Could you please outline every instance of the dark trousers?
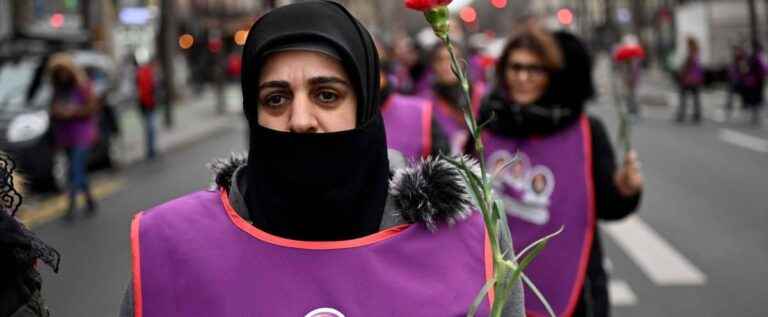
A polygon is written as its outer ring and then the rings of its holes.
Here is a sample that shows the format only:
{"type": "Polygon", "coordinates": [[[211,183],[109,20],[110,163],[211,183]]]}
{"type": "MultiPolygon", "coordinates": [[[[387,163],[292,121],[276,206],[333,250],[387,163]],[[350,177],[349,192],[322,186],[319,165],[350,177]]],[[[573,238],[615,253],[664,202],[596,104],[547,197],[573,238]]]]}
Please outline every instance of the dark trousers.
{"type": "Polygon", "coordinates": [[[693,99],[693,121],[698,123],[701,119],[701,108],[700,91],[699,87],[681,87],[679,97],[680,95],[679,105],[676,118],[677,121],[680,122],[684,121],[687,113],[687,101],[689,94],[693,99]]]}
{"type": "Polygon", "coordinates": [[[155,109],[151,110],[142,110],[143,123],[145,128],[145,134],[146,154],[148,159],[155,158],[156,154],[156,136],[155,113],[155,109]]]}

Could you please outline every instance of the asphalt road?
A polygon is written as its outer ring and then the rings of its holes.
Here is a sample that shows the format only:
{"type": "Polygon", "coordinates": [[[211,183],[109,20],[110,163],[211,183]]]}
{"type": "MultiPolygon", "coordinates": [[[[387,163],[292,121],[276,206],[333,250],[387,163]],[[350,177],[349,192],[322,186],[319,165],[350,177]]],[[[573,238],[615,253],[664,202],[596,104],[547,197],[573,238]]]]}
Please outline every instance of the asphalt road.
{"type": "MultiPolygon", "coordinates": [[[[603,227],[603,239],[612,276],[612,286],[616,316],[767,316],[768,310],[765,301],[768,297],[768,232],[768,208],[764,200],[768,194],[768,133],[763,129],[743,128],[738,124],[707,122],[700,126],[673,124],[668,109],[648,111],[648,118],[636,124],[634,141],[642,162],[647,184],[641,209],[636,218],[603,227]]],[[[130,274],[129,227],[131,216],[137,211],[204,187],[209,183],[210,175],[203,165],[212,158],[243,149],[245,131],[241,122],[230,128],[165,155],[158,161],[139,164],[108,177],[120,184],[101,199],[99,215],[91,218],[80,217],[73,225],[54,219],[33,228],[42,237],[63,253],[61,272],[57,275],[44,272],[44,294],[55,316],[116,316],[130,274]]],[[[615,127],[613,110],[605,106],[595,106],[591,110],[604,119],[609,128],[615,127]]]]}

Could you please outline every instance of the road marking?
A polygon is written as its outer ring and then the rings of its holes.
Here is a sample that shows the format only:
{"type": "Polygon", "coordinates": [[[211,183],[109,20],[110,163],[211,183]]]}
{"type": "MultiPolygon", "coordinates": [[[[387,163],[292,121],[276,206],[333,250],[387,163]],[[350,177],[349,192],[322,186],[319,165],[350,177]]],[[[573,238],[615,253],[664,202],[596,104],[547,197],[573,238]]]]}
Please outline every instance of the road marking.
{"type": "Polygon", "coordinates": [[[649,278],[655,284],[661,286],[682,286],[701,285],[706,283],[706,276],[668,242],[637,216],[632,216],[621,222],[603,225],[603,228],[626,254],[630,257],[649,278]]]}
{"type": "MultiPolygon", "coordinates": [[[[68,199],[65,194],[61,194],[45,200],[31,206],[22,206],[18,214],[18,219],[29,228],[35,227],[60,217],[66,213],[68,206],[68,199]]],[[[100,200],[112,194],[124,186],[124,181],[117,179],[109,179],[95,182],[91,189],[95,200],[100,200]]],[[[83,206],[86,200],[80,195],[78,202],[78,206],[83,206]]]]}
{"type": "Polygon", "coordinates": [[[612,306],[617,307],[632,306],[637,305],[638,300],[636,295],[632,290],[627,282],[622,280],[615,280],[611,279],[609,283],[609,292],[610,302],[612,306]]]}
{"type": "Polygon", "coordinates": [[[768,153],[768,141],[763,139],[729,129],[720,129],[719,136],[720,139],[728,143],[739,146],[759,152],[764,153],[768,153]]]}

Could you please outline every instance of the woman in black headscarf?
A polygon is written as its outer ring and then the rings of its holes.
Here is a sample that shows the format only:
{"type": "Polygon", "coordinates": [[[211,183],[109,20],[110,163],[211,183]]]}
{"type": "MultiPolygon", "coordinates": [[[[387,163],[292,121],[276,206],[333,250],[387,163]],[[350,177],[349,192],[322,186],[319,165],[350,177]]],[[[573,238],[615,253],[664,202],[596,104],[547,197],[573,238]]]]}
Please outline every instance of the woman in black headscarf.
{"type": "MultiPolygon", "coordinates": [[[[525,245],[545,232],[551,232],[564,226],[564,232],[552,240],[528,269],[528,274],[549,301],[558,316],[607,316],[609,312],[607,289],[607,277],[602,265],[603,255],[596,224],[597,220],[612,220],[624,218],[638,208],[643,187],[643,177],[634,151],[625,154],[623,166],[617,168],[609,137],[603,124],[596,118],[586,115],[585,104],[595,93],[592,78],[592,60],[583,42],[574,35],[564,32],[551,33],[530,24],[509,38],[497,66],[497,86],[485,100],[480,111],[480,122],[492,120],[484,137],[486,156],[491,166],[500,159],[517,155],[518,161],[500,173],[495,188],[505,203],[513,238],[517,245],[525,245]]],[[[527,300],[525,309],[532,314],[545,314],[544,308],[535,300],[527,300]]]]}
{"type": "MultiPolygon", "coordinates": [[[[429,161],[390,173],[385,133],[379,110],[379,63],[371,35],[341,5],[328,1],[308,1],[277,8],[260,18],[252,27],[244,49],[242,82],[245,114],[250,128],[250,149],[248,155],[214,162],[216,190],[193,193],[136,215],[132,224],[133,279],[122,308],[122,316],[242,316],[444,316],[465,315],[476,294],[491,275],[481,217],[468,213],[467,198],[459,172],[442,161],[429,161]]],[[[487,315],[488,301],[484,301],[478,316],[487,315]]],[[[511,303],[520,304],[519,292],[511,303]]]]}

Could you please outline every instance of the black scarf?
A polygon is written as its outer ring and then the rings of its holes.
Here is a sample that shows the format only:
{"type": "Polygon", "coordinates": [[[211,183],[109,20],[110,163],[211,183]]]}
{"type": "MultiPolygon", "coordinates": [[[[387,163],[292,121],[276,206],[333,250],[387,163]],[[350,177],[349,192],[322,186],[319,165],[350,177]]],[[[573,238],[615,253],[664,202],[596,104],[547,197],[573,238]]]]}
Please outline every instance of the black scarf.
{"type": "MultiPolygon", "coordinates": [[[[573,123],[583,114],[586,102],[595,95],[595,91],[592,76],[592,61],[590,53],[582,41],[572,34],[561,31],[553,34],[563,53],[564,61],[563,68],[550,74],[550,83],[542,97],[535,103],[528,105],[520,105],[511,100],[505,88],[497,87],[483,101],[480,111],[479,119],[481,123],[493,119],[487,126],[490,131],[508,137],[526,137],[534,135],[547,135],[555,132],[573,123]]],[[[507,67],[498,67],[497,71],[505,69],[507,67]]],[[[504,78],[498,74],[496,78],[504,78]]]]}
{"type": "Polygon", "coordinates": [[[386,199],[389,173],[384,127],[379,111],[379,64],[374,43],[366,29],[341,5],[328,1],[310,1],[280,7],[264,15],[252,26],[244,49],[242,82],[245,112],[250,126],[250,148],[246,173],[247,187],[245,198],[254,225],[272,234],[291,239],[321,241],[353,239],[378,232],[386,199]],[[256,88],[266,52],[285,46],[300,46],[304,43],[331,46],[339,56],[356,92],[358,125],[354,130],[319,134],[301,134],[276,131],[259,126],[256,109],[258,101],[256,88]]]}

